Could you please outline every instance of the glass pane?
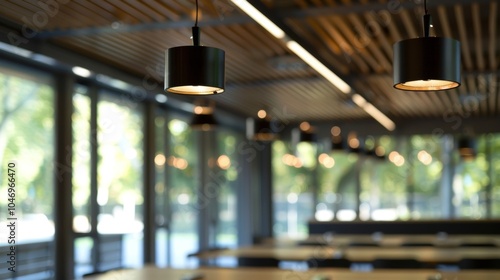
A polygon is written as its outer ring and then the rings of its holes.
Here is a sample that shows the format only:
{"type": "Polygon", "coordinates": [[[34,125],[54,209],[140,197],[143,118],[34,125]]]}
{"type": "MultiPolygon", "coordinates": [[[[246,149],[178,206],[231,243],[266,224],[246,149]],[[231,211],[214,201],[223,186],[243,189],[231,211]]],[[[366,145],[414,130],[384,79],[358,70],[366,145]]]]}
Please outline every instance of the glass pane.
{"type": "Polygon", "coordinates": [[[238,158],[239,155],[236,151],[236,146],[241,140],[237,134],[229,131],[219,131],[217,134],[217,141],[219,154],[216,161],[219,172],[214,178],[218,178],[219,190],[217,198],[218,202],[218,220],[216,232],[216,246],[221,247],[235,247],[237,244],[237,234],[236,215],[237,211],[236,206],[236,187],[238,176],[239,165],[238,158]]]}
{"type": "Polygon", "coordinates": [[[492,218],[500,218],[500,134],[492,134],[488,136],[490,142],[491,158],[491,171],[490,173],[492,177],[491,179],[492,189],[492,197],[491,201],[492,213],[492,218]]]}
{"type": "MultiPolygon", "coordinates": [[[[53,253],[51,249],[54,236],[54,125],[54,92],[51,78],[45,74],[0,61],[0,179],[0,229],[0,251],[9,252],[11,245],[16,245],[17,250],[27,252],[31,250],[38,250],[29,254],[18,254],[17,260],[26,262],[25,271],[29,271],[34,268],[33,273],[39,272],[41,277],[48,277],[53,269],[53,253]],[[40,258],[30,258],[34,254],[39,254],[40,258]],[[16,228],[10,230],[13,222],[16,228]]],[[[70,163],[63,163],[62,169],[70,167],[70,163]]]]}
{"type": "Polygon", "coordinates": [[[94,245],[94,240],[90,237],[82,237],[80,238],[75,238],[74,242],[75,250],[74,254],[75,254],[74,258],[75,264],[75,276],[77,279],[87,273],[90,273],[94,271],[93,267],[92,256],[92,249],[94,245]]]}
{"type": "Polygon", "coordinates": [[[72,118],[73,134],[73,175],[72,179],[73,191],[73,228],[75,232],[86,233],[91,232],[90,201],[90,165],[90,153],[91,149],[90,144],[90,98],[87,94],[87,88],[83,86],[76,86],[73,98],[73,103],[74,109],[72,118]]]}
{"type": "Polygon", "coordinates": [[[272,146],[273,190],[274,223],[273,230],[276,236],[304,237],[307,236],[307,223],[314,215],[314,207],[313,188],[316,164],[316,146],[309,143],[303,142],[292,149],[288,144],[282,141],[275,141],[272,146]]]}
{"type": "Polygon", "coordinates": [[[469,158],[463,159],[459,157],[458,152],[455,155],[457,163],[455,169],[453,181],[453,204],[455,208],[455,217],[477,219],[486,218],[486,190],[490,180],[488,173],[489,165],[486,153],[486,138],[485,136],[477,138],[477,156],[474,158],[469,158]]]}
{"type": "Polygon", "coordinates": [[[440,190],[441,188],[441,179],[443,175],[443,164],[441,161],[442,152],[441,147],[442,145],[438,138],[430,136],[424,136],[418,135],[410,137],[411,147],[408,156],[410,163],[411,172],[409,184],[412,184],[413,196],[413,207],[411,215],[413,219],[433,219],[442,218],[440,190]]]}
{"type": "MultiPolygon", "coordinates": [[[[347,206],[345,201],[346,193],[347,193],[345,188],[341,187],[340,183],[344,184],[354,166],[356,158],[348,155],[346,152],[340,151],[331,152],[323,153],[318,156],[319,163],[318,168],[319,187],[318,198],[318,204],[316,207],[315,218],[320,221],[326,221],[338,218],[339,210],[341,220],[345,215],[347,206]]],[[[355,214],[355,211],[349,211],[355,214]]]]}
{"type": "Polygon", "coordinates": [[[198,237],[197,232],[198,226],[197,187],[197,155],[195,139],[193,132],[185,121],[178,119],[170,119],[167,124],[170,135],[169,148],[169,152],[166,162],[168,166],[168,185],[167,187],[171,214],[170,221],[171,234],[170,235],[169,246],[171,249],[171,266],[176,267],[186,267],[188,263],[187,255],[198,250],[198,237]]]}
{"type": "Polygon", "coordinates": [[[156,231],[156,264],[163,267],[169,265],[168,250],[168,231],[167,231],[169,219],[167,192],[165,187],[166,177],[166,157],[165,153],[166,149],[166,122],[165,117],[158,113],[155,119],[155,186],[155,224],[157,228],[156,231]]]}
{"type": "Polygon", "coordinates": [[[125,103],[123,98],[114,98],[110,95],[101,94],[98,104],[98,187],[97,202],[100,207],[97,232],[101,234],[121,234],[123,242],[123,258],[122,262],[124,266],[133,267],[142,265],[143,199],[142,187],[143,183],[143,120],[142,107],[134,103],[125,103]]]}
{"type": "Polygon", "coordinates": [[[360,218],[364,220],[368,219],[375,220],[395,220],[408,218],[408,213],[406,205],[406,196],[405,177],[400,175],[398,172],[399,167],[392,163],[387,159],[376,158],[367,156],[363,164],[361,175],[361,185],[362,187],[360,196],[361,200],[360,211],[360,218]]]}

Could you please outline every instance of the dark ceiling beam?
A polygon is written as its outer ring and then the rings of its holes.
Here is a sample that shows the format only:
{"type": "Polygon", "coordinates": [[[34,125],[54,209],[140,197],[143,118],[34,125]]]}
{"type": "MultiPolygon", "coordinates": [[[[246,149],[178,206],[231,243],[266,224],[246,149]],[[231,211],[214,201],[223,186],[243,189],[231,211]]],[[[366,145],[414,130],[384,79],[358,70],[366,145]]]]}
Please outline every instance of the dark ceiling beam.
{"type": "MultiPolygon", "coordinates": [[[[341,5],[330,7],[324,7],[275,11],[275,16],[282,20],[288,18],[301,18],[321,16],[344,15],[353,13],[376,12],[386,10],[392,13],[396,13],[402,9],[409,9],[421,6],[413,1],[403,0],[401,1],[391,0],[386,3],[375,2],[363,4],[347,5],[341,5]]],[[[95,27],[63,30],[47,31],[38,33],[37,38],[42,39],[61,37],[84,36],[131,32],[149,31],[159,29],[166,29],[188,28],[193,26],[193,19],[184,19],[177,21],[143,23],[130,25],[122,24],[114,28],[110,26],[95,27]]],[[[251,23],[252,19],[245,15],[240,14],[218,18],[211,18],[205,19],[199,22],[199,27],[251,23]]],[[[470,4],[474,2],[481,2],[481,0],[443,0],[441,1],[431,1],[427,4],[429,8],[462,4],[470,4]]]]}
{"type": "MultiPolygon", "coordinates": [[[[189,28],[194,25],[194,21],[191,19],[184,19],[178,21],[158,22],[135,24],[130,25],[118,23],[116,27],[109,26],[101,27],[95,27],[74,29],[50,31],[40,32],[36,37],[40,39],[46,39],[60,37],[88,36],[95,35],[123,33],[147,31],[162,29],[166,30],[171,29],[189,28]]],[[[221,19],[219,18],[205,19],[197,24],[200,27],[224,25],[241,24],[252,22],[252,19],[246,16],[240,15],[235,16],[229,16],[221,19]]]]}
{"type": "MultiPolygon", "coordinates": [[[[276,15],[282,18],[299,18],[323,16],[344,15],[355,13],[356,14],[368,12],[377,12],[385,10],[393,13],[397,13],[402,10],[407,9],[412,9],[422,7],[422,1],[398,0],[390,0],[385,3],[377,2],[372,2],[364,4],[348,5],[342,5],[327,7],[318,7],[303,9],[287,10],[277,11],[276,15]]],[[[465,5],[475,3],[489,3],[489,0],[442,0],[440,1],[428,1],[427,6],[429,8],[434,8],[440,6],[444,6],[465,5]]]]}

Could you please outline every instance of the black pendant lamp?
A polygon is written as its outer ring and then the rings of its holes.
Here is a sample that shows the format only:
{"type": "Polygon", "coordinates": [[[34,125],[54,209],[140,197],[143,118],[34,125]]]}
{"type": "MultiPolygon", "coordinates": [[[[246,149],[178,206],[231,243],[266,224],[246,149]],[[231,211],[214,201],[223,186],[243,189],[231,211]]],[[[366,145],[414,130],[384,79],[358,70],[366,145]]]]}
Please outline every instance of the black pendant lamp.
{"type": "Polygon", "coordinates": [[[297,144],[301,142],[306,142],[313,143],[317,141],[316,135],[314,132],[314,128],[307,122],[302,122],[299,127],[298,129],[294,129],[292,132],[292,142],[296,144],[297,144]]]}
{"type": "Polygon", "coordinates": [[[277,134],[272,124],[268,119],[267,112],[264,110],[259,110],[258,114],[258,119],[250,118],[247,119],[246,130],[247,128],[247,137],[249,140],[260,141],[272,141],[277,138],[277,134]]]}
{"type": "Polygon", "coordinates": [[[463,160],[468,161],[475,159],[475,158],[477,154],[477,144],[475,139],[471,137],[467,136],[463,136],[458,139],[457,148],[460,156],[463,160]]]}
{"type": "Polygon", "coordinates": [[[193,46],[182,46],[170,48],[166,51],[165,82],[165,92],[187,95],[209,95],[223,93],[225,85],[225,52],[221,49],[210,47],[200,46],[200,31],[198,27],[198,1],[196,1],[196,20],[195,25],[192,29],[193,41],[193,46]]]}
{"type": "Polygon", "coordinates": [[[346,145],[341,133],[341,129],[337,126],[334,126],[331,130],[331,150],[334,151],[341,151],[345,150],[346,146],[346,145]]]}
{"type": "Polygon", "coordinates": [[[423,17],[424,33],[424,37],[403,40],[394,44],[393,48],[394,56],[393,80],[395,89],[410,91],[430,91],[447,90],[459,87],[461,82],[460,71],[460,42],[454,39],[438,37],[429,37],[429,31],[431,24],[431,17],[427,12],[426,0],[424,0],[424,6],[425,14],[423,17]]]}
{"type": "Polygon", "coordinates": [[[214,108],[213,102],[212,104],[206,105],[196,105],[194,108],[194,114],[192,119],[190,123],[190,127],[195,130],[208,131],[212,130],[217,127],[218,123],[213,114],[214,108]]]}

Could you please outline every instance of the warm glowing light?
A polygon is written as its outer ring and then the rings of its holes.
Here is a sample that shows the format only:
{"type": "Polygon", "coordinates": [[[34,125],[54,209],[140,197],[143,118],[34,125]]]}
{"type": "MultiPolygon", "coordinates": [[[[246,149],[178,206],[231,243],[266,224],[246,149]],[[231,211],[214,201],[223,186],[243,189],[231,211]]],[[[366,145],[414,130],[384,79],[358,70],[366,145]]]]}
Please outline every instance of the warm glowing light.
{"type": "Polygon", "coordinates": [[[213,113],[213,108],[209,106],[201,106],[197,105],[199,106],[195,106],[193,112],[194,110],[194,113],[199,115],[200,114],[209,114],[213,113]]]}
{"type": "Polygon", "coordinates": [[[394,164],[399,167],[403,165],[404,165],[405,161],[404,157],[402,155],[398,155],[395,159],[394,164]]]}
{"type": "Polygon", "coordinates": [[[231,162],[230,158],[226,155],[220,155],[217,160],[217,164],[220,168],[225,170],[229,168],[231,166],[231,162]]]}
{"type": "Polygon", "coordinates": [[[393,152],[389,153],[388,157],[391,162],[394,162],[396,156],[400,154],[396,151],[391,151],[393,152]]]}
{"type": "Polygon", "coordinates": [[[311,129],[311,125],[307,122],[302,122],[300,125],[300,129],[305,132],[309,131],[311,129]]]}
{"type": "Polygon", "coordinates": [[[395,165],[399,167],[403,165],[404,165],[405,161],[404,157],[402,155],[395,151],[394,151],[389,154],[389,160],[395,164],[395,165]]]}
{"type": "Polygon", "coordinates": [[[334,126],[333,128],[332,126],[331,133],[334,136],[340,136],[341,132],[341,131],[340,127],[336,126],[334,126]]]}
{"type": "Polygon", "coordinates": [[[167,162],[168,165],[170,166],[174,166],[175,163],[177,159],[175,156],[169,156],[167,162]]]}
{"type": "Polygon", "coordinates": [[[169,88],[168,91],[174,93],[192,95],[204,95],[215,94],[224,92],[224,89],[217,87],[208,86],[188,85],[184,85],[186,86],[181,86],[173,87],[169,88]]]}
{"type": "Polygon", "coordinates": [[[329,168],[330,168],[334,167],[335,163],[335,160],[331,157],[327,157],[323,162],[324,167],[329,168]]]}
{"type": "Polygon", "coordinates": [[[161,166],[163,166],[165,164],[166,160],[165,156],[162,154],[157,154],[155,157],[154,161],[156,165],[161,166]]]}
{"type": "Polygon", "coordinates": [[[329,157],[329,155],[325,153],[323,153],[318,156],[318,160],[322,165],[323,163],[325,160],[325,159],[329,157]]]}
{"type": "Polygon", "coordinates": [[[428,164],[432,163],[432,157],[427,151],[423,150],[422,150],[418,152],[417,157],[419,161],[425,165],[430,165],[428,164]]]}
{"type": "Polygon", "coordinates": [[[282,158],[283,163],[290,166],[293,166],[294,160],[295,158],[296,157],[290,154],[285,154],[282,158]]]}
{"type": "Polygon", "coordinates": [[[267,114],[268,113],[264,110],[259,110],[257,114],[260,119],[262,119],[266,118],[267,114]]]}
{"type": "Polygon", "coordinates": [[[182,170],[186,169],[188,167],[188,163],[187,160],[181,158],[177,158],[174,163],[174,167],[175,167],[182,170]]]}
{"type": "Polygon", "coordinates": [[[375,150],[375,154],[378,156],[380,156],[380,157],[385,155],[385,148],[381,146],[377,146],[375,150]]]}
{"type": "Polygon", "coordinates": [[[303,165],[302,160],[301,162],[300,158],[296,157],[294,157],[293,162],[293,166],[296,168],[301,168],[303,165]]]}
{"type": "Polygon", "coordinates": [[[203,112],[203,107],[201,106],[195,106],[194,111],[195,114],[202,114],[203,112]]]}
{"type": "Polygon", "coordinates": [[[441,80],[414,80],[416,81],[411,81],[403,83],[397,85],[395,86],[399,89],[408,90],[434,90],[434,91],[450,89],[455,88],[459,86],[459,84],[453,81],[441,80]]]}
{"type": "Polygon", "coordinates": [[[359,139],[355,138],[352,138],[350,139],[349,139],[348,143],[350,147],[355,149],[358,148],[359,148],[360,142],[359,143],[359,139]]]}

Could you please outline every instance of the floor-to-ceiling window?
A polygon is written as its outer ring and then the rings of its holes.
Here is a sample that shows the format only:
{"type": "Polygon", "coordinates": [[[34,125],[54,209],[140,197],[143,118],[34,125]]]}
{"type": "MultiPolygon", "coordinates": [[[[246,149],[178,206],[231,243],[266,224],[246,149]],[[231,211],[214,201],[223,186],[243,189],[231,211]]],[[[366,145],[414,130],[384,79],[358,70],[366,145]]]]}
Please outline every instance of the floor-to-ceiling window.
{"type": "Polygon", "coordinates": [[[455,210],[455,216],[461,218],[468,218],[473,219],[486,218],[487,214],[487,206],[486,201],[487,195],[487,188],[491,181],[489,171],[489,156],[496,157],[494,153],[488,154],[489,145],[487,136],[476,137],[475,145],[476,149],[475,156],[461,156],[457,150],[454,154],[456,163],[453,180],[453,206],[455,210]]]}
{"type": "Polygon", "coordinates": [[[185,119],[178,117],[173,117],[166,121],[165,125],[168,130],[169,137],[165,143],[170,147],[166,156],[167,176],[167,183],[164,191],[167,192],[169,211],[167,218],[169,225],[170,233],[168,241],[170,265],[174,267],[184,267],[189,265],[188,255],[198,250],[198,208],[197,204],[198,174],[197,150],[195,134],[185,119]]]}
{"type": "Polygon", "coordinates": [[[307,142],[301,142],[293,146],[283,141],[277,141],[273,143],[272,151],[273,181],[274,220],[273,231],[276,236],[302,237],[307,235],[307,222],[314,214],[315,205],[314,200],[314,193],[316,181],[315,177],[317,145],[307,142]]]}
{"type": "Polygon", "coordinates": [[[144,127],[142,106],[138,103],[132,102],[127,98],[119,97],[104,91],[100,91],[97,107],[97,143],[98,147],[97,184],[97,202],[100,208],[97,223],[97,231],[100,235],[113,234],[123,234],[123,266],[130,267],[141,266],[143,259],[142,241],[143,235],[143,161],[143,141],[144,127]]]}
{"type": "Polygon", "coordinates": [[[489,142],[488,151],[489,156],[491,163],[489,171],[490,180],[491,188],[491,196],[490,201],[492,208],[491,213],[493,218],[500,218],[500,135],[496,134],[488,134],[487,138],[489,142]]]}
{"type": "MultiPolygon", "coordinates": [[[[0,176],[1,180],[0,185],[0,224],[1,230],[0,247],[25,244],[48,244],[45,251],[41,253],[42,261],[46,260],[44,271],[40,271],[39,278],[51,276],[54,265],[52,249],[54,237],[54,161],[55,148],[54,121],[54,90],[52,77],[43,72],[0,61],[0,176]]],[[[40,264],[32,261],[22,269],[29,269],[40,264]]],[[[18,254],[18,261],[23,256],[18,254]]],[[[2,273],[8,272],[6,267],[2,273]]]]}
{"type": "Polygon", "coordinates": [[[215,177],[219,186],[217,198],[217,221],[215,243],[216,247],[235,247],[237,243],[237,232],[236,223],[237,219],[236,215],[237,211],[236,206],[236,190],[239,173],[241,169],[240,160],[240,155],[237,149],[237,144],[241,142],[241,136],[232,131],[220,129],[217,133],[217,149],[218,153],[216,162],[219,174],[215,177]]]}

